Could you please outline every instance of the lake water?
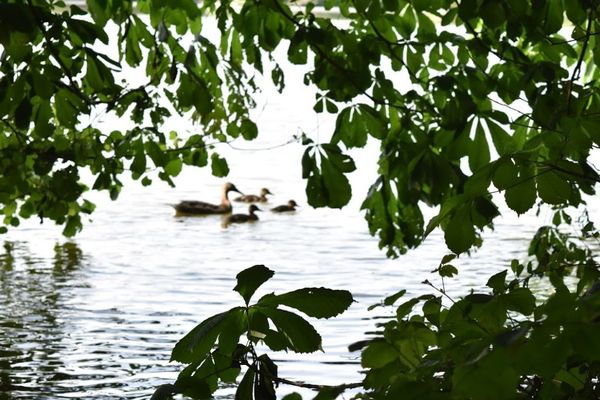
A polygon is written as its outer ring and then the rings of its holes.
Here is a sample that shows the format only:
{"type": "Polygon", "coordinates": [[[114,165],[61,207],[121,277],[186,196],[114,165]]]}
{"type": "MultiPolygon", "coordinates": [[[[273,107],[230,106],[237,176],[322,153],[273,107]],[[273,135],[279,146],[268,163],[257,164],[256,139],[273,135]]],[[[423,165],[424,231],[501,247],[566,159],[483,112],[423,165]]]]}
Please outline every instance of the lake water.
{"type": "MultiPolygon", "coordinates": [[[[283,96],[268,88],[260,98],[256,117],[259,123],[260,140],[219,145],[215,149],[228,158],[231,170],[228,179],[244,192],[253,193],[266,186],[275,194],[264,209],[295,199],[301,206],[296,213],[281,216],[264,211],[257,223],[223,228],[220,216],[175,218],[169,205],[185,198],[217,202],[223,180],[212,177],[208,171],[188,168],[176,179],[176,189],[159,182],[148,189],[129,181],[117,202],[111,202],[105,193],[92,195],[98,206],[82,233],[70,241],[60,235],[60,229],[48,222],[28,221],[4,236],[4,250],[0,252],[0,399],[42,398],[148,398],[158,385],[173,382],[182,365],[168,363],[170,352],[176,341],[203,319],[241,303],[238,294],[232,291],[237,271],[261,263],[276,271],[275,277],[259,290],[257,297],[270,291],[281,292],[311,285],[350,290],[357,299],[349,311],[334,320],[314,321],[323,338],[325,352],[306,356],[275,354],[282,377],[322,384],[337,384],[361,380],[358,355],[347,352],[347,345],[364,337],[364,332],[374,328],[377,316],[391,312],[381,309],[368,313],[366,307],[403,288],[412,295],[430,292],[422,282],[426,278],[439,285],[440,281],[431,272],[447,252],[440,233],[435,231],[420,248],[392,261],[377,246],[377,240],[369,235],[359,205],[375,175],[376,144],[354,153],[359,170],[351,176],[354,192],[353,202],[342,210],[311,209],[306,202],[300,164],[303,147],[295,142],[283,145],[302,130],[316,140],[326,140],[335,122],[326,116],[318,117],[311,111],[315,93],[301,86],[301,71],[290,67],[290,85],[283,96]]],[[[497,223],[495,232],[486,234],[486,244],[470,258],[461,258],[459,280],[445,281],[449,293],[458,295],[482,284],[490,273],[504,268],[510,259],[525,257],[526,243],[540,220],[549,221],[550,212],[515,219],[511,212],[497,223]]],[[[193,130],[185,121],[173,121],[173,128],[181,132],[193,130]]],[[[280,386],[280,395],[297,390],[292,387],[280,386]]],[[[229,398],[233,389],[224,389],[218,396],[229,398]]],[[[234,211],[243,212],[247,206],[235,205],[234,211]]]]}

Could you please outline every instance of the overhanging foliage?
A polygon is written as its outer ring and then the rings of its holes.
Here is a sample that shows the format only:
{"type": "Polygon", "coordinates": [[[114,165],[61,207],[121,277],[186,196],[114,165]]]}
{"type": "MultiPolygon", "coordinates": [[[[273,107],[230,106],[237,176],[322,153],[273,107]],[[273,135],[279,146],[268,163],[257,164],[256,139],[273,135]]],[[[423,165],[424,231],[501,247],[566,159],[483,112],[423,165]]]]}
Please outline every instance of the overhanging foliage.
{"type": "MultiPolygon", "coordinates": [[[[445,289],[434,286],[434,294],[411,299],[396,308],[396,317],[381,326],[381,333],[359,345],[366,374],[361,397],[378,399],[415,398],[471,399],[518,398],[598,398],[599,370],[597,230],[585,213],[580,225],[575,224],[570,207],[585,207],[586,199],[594,199],[600,177],[589,156],[600,146],[600,96],[598,83],[600,58],[600,4],[595,0],[325,0],[324,9],[340,11],[342,24],[309,6],[299,9],[279,0],[244,1],[129,1],[87,0],[87,10],[48,0],[17,0],[0,2],[0,201],[6,226],[19,224],[19,218],[49,218],[63,225],[66,236],[81,230],[81,214],[94,211],[79,176],[84,167],[96,176],[91,189],[106,190],[116,199],[122,184],[118,177],[126,171],[144,184],[152,183],[146,171],[154,165],[167,183],[186,165],[210,166],[215,176],[226,176],[229,166],[209,145],[240,137],[250,140],[260,134],[249,117],[255,74],[269,75],[280,90],[286,84],[282,67],[263,68],[275,49],[285,45],[289,62],[308,66],[304,81],[318,90],[314,110],[338,115],[330,143],[316,143],[305,137],[302,166],[309,203],[316,207],[344,207],[353,194],[345,175],[356,169],[346,152],[374,140],[380,144],[379,175],[363,203],[369,228],[392,258],[418,245],[433,229],[441,228],[452,255],[442,260],[437,270],[443,280],[458,273],[451,258],[482,244],[480,233],[498,218],[501,200],[518,215],[542,205],[555,209],[553,225],[540,227],[529,248],[530,260],[514,260],[505,272],[491,276],[487,288],[444,304],[445,289]],[[184,138],[164,131],[163,122],[173,113],[191,117],[199,133],[184,138]],[[107,132],[95,125],[94,115],[100,112],[131,119],[135,127],[107,132]],[[145,83],[132,87],[119,81],[119,71],[129,67],[143,70],[145,83]],[[221,41],[215,44],[202,34],[205,15],[216,19],[221,41]],[[543,296],[528,288],[532,279],[543,279],[549,291],[543,296]],[[423,205],[437,207],[437,216],[425,222],[422,211],[423,205]],[[116,46],[113,57],[99,51],[102,45],[116,46]],[[572,238],[560,230],[563,224],[576,228],[572,238]],[[108,23],[116,25],[116,40],[109,40],[108,23]]],[[[210,373],[230,367],[241,333],[248,331],[248,340],[263,340],[271,350],[316,351],[321,338],[303,318],[278,307],[283,304],[315,317],[338,314],[346,296],[331,298],[325,289],[309,289],[263,297],[256,305],[248,305],[253,293],[271,274],[262,266],[238,276],[238,290],[246,304],[206,320],[180,342],[172,356],[189,365],[178,384],[189,394],[203,398],[215,390],[217,378],[229,383],[237,376],[210,373]],[[251,313],[258,329],[246,330],[251,313]],[[211,346],[218,340],[225,357],[211,346]],[[314,302],[304,306],[301,300],[310,295],[314,302]],[[253,330],[266,336],[252,337],[253,330]]],[[[273,398],[276,367],[270,358],[254,355],[237,390],[241,399],[273,398]]],[[[343,388],[325,387],[317,398],[335,398],[343,388]]],[[[395,303],[404,292],[385,299],[387,307],[395,303]]]]}

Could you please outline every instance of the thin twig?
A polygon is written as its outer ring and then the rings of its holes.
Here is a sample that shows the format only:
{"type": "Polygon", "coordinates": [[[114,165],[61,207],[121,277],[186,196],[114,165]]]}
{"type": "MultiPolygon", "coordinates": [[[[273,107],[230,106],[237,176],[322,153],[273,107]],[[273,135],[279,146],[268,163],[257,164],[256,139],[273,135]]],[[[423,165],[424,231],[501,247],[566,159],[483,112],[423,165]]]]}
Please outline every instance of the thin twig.
{"type": "Polygon", "coordinates": [[[575,68],[573,71],[570,81],[570,87],[573,87],[574,81],[580,77],[580,72],[591,35],[591,28],[593,21],[593,13],[590,9],[588,16],[588,22],[586,30],[585,37],[584,41],[582,45],[582,49],[577,63],[575,68]]]}
{"type": "MultiPolygon", "coordinates": [[[[571,39],[559,41],[554,41],[550,38],[544,38],[552,45],[559,45],[566,44],[574,42],[578,42],[584,39],[588,38],[587,34],[579,37],[571,39]]],[[[600,32],[593,32],[589,34],[589,37],[593,36],[600,35],[600,32]]]]}

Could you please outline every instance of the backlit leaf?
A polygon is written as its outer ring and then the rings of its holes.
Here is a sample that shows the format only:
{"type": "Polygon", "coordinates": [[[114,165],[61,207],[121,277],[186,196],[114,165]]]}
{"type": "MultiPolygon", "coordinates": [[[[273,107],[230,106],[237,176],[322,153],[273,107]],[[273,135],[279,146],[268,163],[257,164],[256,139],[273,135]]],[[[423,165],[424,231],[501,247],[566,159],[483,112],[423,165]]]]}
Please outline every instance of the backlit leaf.
{"type": "Polygon", "coordinates": [[[464,209],[452,216],[444,231],[444,236],[446,244],[450,250],[457,254],[467,251],[475,242],[475,231],[470,217],[465,209],[464,209]]]}
{"type": "Polygon", "coordinates": [[[303,318],[296,314],[283,310],[267,307],[260,307],[260,311],[266,315],[273,323],[278,331],[284,335],[288,341],[288,347],[292,350],[299,353],[305,353],[314,352],[321,349],[321,337],[317,332],[314,327],[303,318]]]}
{"type": "Polygon", "coordinates": [[[165,171],[171,176],[176,176],[181,172],[183,164],[180,158],[174,158],[167,163],[165,167],[165,171]]]}
{"type": "Polygon", "coordinates": [[[194,328],[179,341],[177,343],[173,349],[170,359],[184,363],[191,363],[200,362],[205,359],[221,331],[224,322],[237,308],[230,309],[232,310],[217,314],[205,320],[194,328]]]}
{"type": "Polygon", "coordinates": [[[229,169],[227,161],[223,158],[222,158],[216,153],[211,153],[211,171],[214,176],[219,177],[226,177],[229,173],[229,169]]]}
{"type": "Polygon", "coordinates": [[[490,160],[489,146],[486,137],[483,127],[479,121],[475,133],[475,138],[471,143],[471,147],[469,153],[469,166],[473,172],[477,171],[489,162],[490,160]]]}
{"type": "Polygon", "coordinates": [[[395,348],[385,341],[377,340],[372,342],[363,350],[361,358],[361,365],[365,368],[380,368],[389,363],[395,360],[398,356],[395,348]]]}
{"type": "Polygon", "coordinates": [[[352,304],[353,300],[351,293],[344,290],[335,290],[319,287],[321,288],[305,288],[277,295],[264,296],[257,304],[264,305],[283,305],[294,308],[309,316],[317,318],[330,318],[340,314],[346,310],[352,304]]]}
{"type": "Polygon", "coordinates": [[[537,189],[540,198],[549,204],[562,204],[567,202],[571,196],[571,191],[572,191],[570,183],[557,173],[551,170],[544,171],[541,171],[537,178],[537,189]]]}
{"type": "Polygon", "coordinates": [[[263,265],[256,265],[242,271],[236,275],[237,284],[234,288],[242,297],[248,305],[251,298],[257,289],[274,275],[274,271],[271,270],[263,265]]]}
{"type": "Polygon", "coordinates": [[[238,386],[235,395],[235,400],[253,400],[253,389],[255,376],[255,372],[253,368],[248,368],[244,376],[238,386]]]}

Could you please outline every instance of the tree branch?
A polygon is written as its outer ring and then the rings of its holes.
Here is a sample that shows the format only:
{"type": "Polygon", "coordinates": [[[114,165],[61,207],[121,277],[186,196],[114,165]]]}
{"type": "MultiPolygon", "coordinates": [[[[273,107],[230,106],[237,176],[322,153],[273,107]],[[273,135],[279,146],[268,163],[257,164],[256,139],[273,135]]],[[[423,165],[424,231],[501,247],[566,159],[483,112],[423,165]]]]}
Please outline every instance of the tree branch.
{"type": "MultiPolygon", "coordinates": [[[[580,77],[580,72],[591,35],[591,28],[593,21],[593,13],[590,9],[588,16],[588,21],[585,35],[583,43],[581,52],[575,68],[573,71],[570,81],[570,87],[572,87],[574,81],[580,77]]],[[[570,95],[570,88],[569,93],[570,95]]]]}

